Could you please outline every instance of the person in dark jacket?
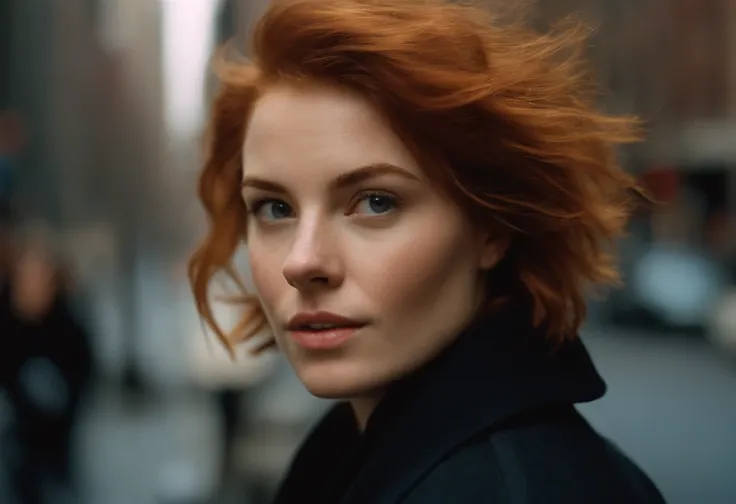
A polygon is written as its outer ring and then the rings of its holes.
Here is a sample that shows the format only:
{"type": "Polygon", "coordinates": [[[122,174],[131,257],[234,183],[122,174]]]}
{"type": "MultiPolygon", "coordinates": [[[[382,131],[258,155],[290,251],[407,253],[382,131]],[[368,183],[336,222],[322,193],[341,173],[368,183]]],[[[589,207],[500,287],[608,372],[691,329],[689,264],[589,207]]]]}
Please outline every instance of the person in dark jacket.
{"type": "Polygon", "coordinates": [[[221,87],[211,116],[208,155],[200,179],[200,197],[209,216],[209,232],[190,262],[190,276],[199,312],[228,347],[257,335],[254,353],[275,345],[311,394],[338,401],[301,446],[276,495],[276,504],[437,504],[524,503],[656,504],[664,502],[655,485],[636,464],[586,422],[574,405],[602,397],[605,387],[577,334],[585,315],[588,289],[618,282],[610,243],[621,235],[632,207],[645,197],[614,156],[617,145],[636,139],[636,121],[599,112],[581,69],[582,29],[547,35],[507,23],[467,4],[434,0],[276,0],[255,26],[251,63],[220,60],[221,87]],[[209,286],[220,271],[236,277],[231,262],[241,241],[246,243],[255,296],[243,290],[244,319],[231,331],[224,331],[212,317],[209,286]]]}
{"type": "Polygon", "coordinates": [[[23,504],[44,503],[44,489],[52,485],[61,491],[70,492],[74,490],[74,481],[71,463],[72,436],[80,405],[91,379],[92,357],[88,333],[70,307],[65,274],[48,250],[36,245],[21,250],[11,270],[9,280],[0,293],[0,337],[4,350],[0,358],[0,388],[6,392],[14,414],[14,438],[17,455],[13,464],[15,491],[23,504]]]}

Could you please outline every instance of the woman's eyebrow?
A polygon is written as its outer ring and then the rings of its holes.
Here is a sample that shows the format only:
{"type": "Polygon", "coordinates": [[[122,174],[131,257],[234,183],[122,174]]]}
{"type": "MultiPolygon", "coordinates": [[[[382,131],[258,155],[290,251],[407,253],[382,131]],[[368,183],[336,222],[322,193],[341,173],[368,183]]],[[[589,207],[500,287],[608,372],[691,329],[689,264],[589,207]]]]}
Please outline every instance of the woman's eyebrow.
{"type": "MultiPolygon", "coordinates": [[[[407,170],[389,163],[372,163],[357,168],[337,176],[330,184],[334,189],[341,189],[350,186],[356,185],[372,178],[387,174],[394,174],[415,181],[420,181],[419,177],[407,170]]],[[[288,192],[283,185],[273,181],[258,177],[252,176],[244,176],[241,187],[251,187],[269,192],[284,193],[288,192]]]]}
{"type": "Polygon", "coordinates": [[[372,178],[387,174],[394,174],[415,181],[420,181],[419,177],[407,170],[389,163],[374,163],[362,166],[336,177],[332,184],[336,188],[342,188],[360,183],[372,178]]]}

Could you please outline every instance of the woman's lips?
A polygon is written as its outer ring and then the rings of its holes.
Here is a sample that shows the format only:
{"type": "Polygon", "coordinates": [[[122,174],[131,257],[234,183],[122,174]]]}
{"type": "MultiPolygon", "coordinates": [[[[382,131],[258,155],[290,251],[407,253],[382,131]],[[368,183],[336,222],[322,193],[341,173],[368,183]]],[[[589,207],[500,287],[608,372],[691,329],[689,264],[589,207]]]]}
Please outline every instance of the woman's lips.
{"type": "Polygon", "coordinates": [[[346,326],[344,327],[336,327],[324,329],[300,329],[290,330],[289,333],[294,341],[300,346],[306,349],[315,350],[320,350],[333,349],[339,347],[356,334],[363,326],[346,326]]]}
{"type": "Polygon", "coordinates": [[[306,349],[321,350],[335,348],[343,344],[353,336],[359,330],[367,324],[364,320],[350,318],[334,313],[326,311],[318,311],[316,312],[301,312],[291,317],[286,328],[294,341],[300,346],[306,349]]]}

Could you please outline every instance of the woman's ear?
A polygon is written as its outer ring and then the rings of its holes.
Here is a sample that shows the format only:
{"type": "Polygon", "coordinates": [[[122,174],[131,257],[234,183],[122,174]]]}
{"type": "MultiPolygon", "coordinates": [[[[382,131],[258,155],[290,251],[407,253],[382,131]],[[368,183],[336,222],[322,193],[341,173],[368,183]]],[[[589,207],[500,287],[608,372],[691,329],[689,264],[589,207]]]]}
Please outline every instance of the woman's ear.
{"type": "Polygon", "coordinates": [[[496,266],[505,256],[509,246],[510,240],[510,236],[506,233],[502,234],[494,233],[484,233],[483,240],[479,262],[479,268],[482,270],[489,270],[496,266]]]}

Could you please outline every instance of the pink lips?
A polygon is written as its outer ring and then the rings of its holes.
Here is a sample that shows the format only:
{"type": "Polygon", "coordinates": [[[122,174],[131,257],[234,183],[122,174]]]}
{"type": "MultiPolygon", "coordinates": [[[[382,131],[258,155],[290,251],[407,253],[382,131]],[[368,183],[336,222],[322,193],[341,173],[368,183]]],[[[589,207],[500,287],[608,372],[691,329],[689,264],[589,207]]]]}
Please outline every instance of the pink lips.
{"type": "Polygon", "coordinates": [[[287,329],[295,342],[304,349],[319,350],[332,349],[338,347],[347,341],[367,323],[358,321],[327,312],[315,312],[313,313],[300,313],[290,319],[287,329]]]}

